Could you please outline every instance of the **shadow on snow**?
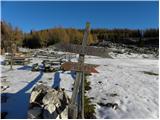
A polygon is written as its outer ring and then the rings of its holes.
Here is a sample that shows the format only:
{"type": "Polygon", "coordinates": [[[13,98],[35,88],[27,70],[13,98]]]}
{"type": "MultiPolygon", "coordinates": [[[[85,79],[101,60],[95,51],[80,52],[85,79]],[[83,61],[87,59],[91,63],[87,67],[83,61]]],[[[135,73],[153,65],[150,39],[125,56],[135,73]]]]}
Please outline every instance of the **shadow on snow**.
{"type": "Polygon", "coordinates": [[[27,70],[31,71],[32,67],[27,65],[25,65],[19,68],[16,69],[18,70],[27,70]]]}
{"type": "Polygon", "coordinates": [[[71,71],[70,73],[73,79],[75,80],[76,78],[76,71],[71,71]]]}
{"type": "Polygon", "coordinates": [[[52,88],[57,89],[61,88],[60,87],[60,83],[61,79],[60,76],[60,72],[56,72],[54,75],[53,80],[54,81],[52,87],[52,88]]]}
{"type": "Polygon", "coordinates": [[[16,93],[8,93],[1,94],[2,97],[5,94],[6,94],[7,98],[8,98],[6,103],[1,103],[1,112],[8,112],[7,116],[5,117],[8,119],[23,119],[27,118],[27,113],[29,105],[29,103],[30,93],[27,93],[27,91],[31,89],[35,83],[39,81],[42,77],[44,72],[40,71],[39,75],[27,85],[22,89],[16,93]]]}
{"type": "Polygon", "coordinates": [[[69,73],[74,80],[76,79],[76,71],[70,70],[72,71],[67,72],[68,75],[69,73]]]}
{"type": "MultiPolygon", "coordinates": [[[[54,81],[52,87],[52,88],[57,89],[61,88],[60,87],[61,78],[60,77],[60,72],[56,72],[54,75],[53,80],[54,81]]],[[[70,74],[75,81],[76,77],[76,72],[74,71],[72,71],[69,73],[66,74],[70,74]]]]}

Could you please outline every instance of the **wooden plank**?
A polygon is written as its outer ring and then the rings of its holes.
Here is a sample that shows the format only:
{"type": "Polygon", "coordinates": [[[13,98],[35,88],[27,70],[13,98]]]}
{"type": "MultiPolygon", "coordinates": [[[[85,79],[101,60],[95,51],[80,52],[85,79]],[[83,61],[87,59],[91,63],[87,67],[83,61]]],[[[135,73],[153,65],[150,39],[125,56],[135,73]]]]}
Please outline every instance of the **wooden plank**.
{"type": "MultiPolygon", "coordinates": [[[[19,57],[15,56],[14,55],[13,60],[25,60],[25,57],[19,57]]],[[[11,55],[10,57],[6,57],[6,59],[11,59],[11,55]]]]}
{"type": "Polygon", "coordinates": [[[25,60],[25,58],[15,57],[14,56],[13,60],[25,60]]]}
{"type": "MultiPolygon", "coordinates": [[[[64,64],[71,65],[69,66],[73,65],[78,64],[80,63],[74,62],[65,62],[64,64]]],[[[87,66],[98,67],[100,65],[93,64],[89,64],[85,63],[83,64],[87,66]]]]}
{"type": "Polygon", "coordinates": [[[88,73],[98,73],[98,71],[94,68],[98,65],[87,64],[83,64],[74,62],[67,62],[61,65],[61,66],[64,70],[68,70],[81,71],[88,73]]]}

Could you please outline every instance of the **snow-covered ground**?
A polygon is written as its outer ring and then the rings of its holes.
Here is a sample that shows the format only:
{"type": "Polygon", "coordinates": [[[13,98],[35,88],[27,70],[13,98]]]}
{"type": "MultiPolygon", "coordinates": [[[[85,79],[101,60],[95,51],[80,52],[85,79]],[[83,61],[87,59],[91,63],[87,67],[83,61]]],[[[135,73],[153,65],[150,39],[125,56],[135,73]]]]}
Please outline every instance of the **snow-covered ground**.
{"type": "MultiPolygon", "coordinates": [[[[88,81],[90,81],[92,89],[87,92],[88,96],[92,98],[92,103],[96,104],[96,117],[99,118],[158,118],[159,111],[158,110],[159,102],[158,98],[159,92],[158,94],[159,86],[159,75],[153,75],[144,73],[144,72],[158,73],[159,68],[157,59],[145,59],[141,56],[133,54],[129,56],[123,55],[118,55],[112,57],[115,59],[110,59],[91,56],[85,56],[85,62],[87,63],[100,65],[96,68],[99,73],[95,73],[88,77],[88,81]],[[117,103],[119,108],[115,110],[109,107],[101,106],[97,103],[104,103],[102,104],[113,103],[117,103]],[[110,96],[110,94],[115,94],[115,96],[110,96]]],[[[11,86],[0,94],[7,93],[8,98],[6,103],[1,103],[1,111],[3,112],[7,110],[8,114],[6,118],[27,118],[27,111],[29,100],[29,94],[33,87],[41,81],[46,84],[50,86],[54,86],[54,82],[56,79],[60,79],[60,87],[65,89],[68,95],[71,96],[72,92],[72,86],[75,77],[73,73],[69,71],[63,73],[60,71],[55,73],[31,72],[31,66],[33,63],[37,63],[41,64],[42,60],[41,58],[33,58],[32,63],[26,66],[19,66],[17,65],[13,67],[14,69],[13,71],[9,71],[9,66],[0,65],[1,71],[1,80],[6,79],[6,82],[1,82],[2,85],[8,84],[7,85],[11,86]]],[[[72,61],[78,61],[75,57],[72,61]]],[[[1,55],[1,61],[3,58],[1,55]]]]}
{"type": "Polygon", "coordinates": [[[153,75],[145,74],[143,71],[154,73],[158,73],[158,60],[144,59],[104,59],[100,58],[96,59],[88,58],[86,59],[87,63],[92,63],[100,65],[96,70],[100,73],[98,74],[93,74],[88,78],[91,83],[91,85],[92,89],[88,92],[88,95],[93,98],[92,102],[96,104],[96,114],[97,118],[131,118],[158,118],[159,113],[158,108],[159,110],[159,102],[158,98],[159,94],[159,84],[158,75],[153,75]],[[115,110],[111,108],[103,106],[98,105],[97,103],[105,103],[103,104],[112,103],[116,103],[120,106],[115,110]],[[109,96],[109,94],[116,94],[116,96],[109,96]],[[97,82],[102,81],[99,83],[97,82]]]}
{"type": "MultiPolygon", "coordinates": [[[[1,86],[8,86],[9,84],[9,88],[4,91],[1,91],[1,95],[4,96],[5,93],[7,97],[8,98],[6,103],[1,103],[1,112],[8,112],[8,115],[5,117],[8,119],[18,119],[27,118],[27,109],[28,111],[30,93],[32,89],[36,84],[40,84],[39,81],[41,81],[49,86],[53,86],[55,80],[60,78],[62,82],[60,83],[60,87],[65,88],[67,92],[67,93],[70,97],[72,93],[71,89],[74,82],[70,71],[67,71],[62,74],[62,72],[61,71],[54,73],[55,72],[50,73],[38,72],[32,72],[31,69],[32,64],[37,63],[41,64],[42,60],[43,59],[37,58],[33,58],[32,62],[29,64],[24,66],[16,65],[13,66],[13,70],[11,71],[9,66],[0,65],[1,71],[1,86]],[[57,73],[59,73],[59,76],[57,76],[57,73]],[[4,82],[2,81],[7,80],[4,82]]],[[[4,57],[1,56],[1,61],[3,61],[4,57]]]]}

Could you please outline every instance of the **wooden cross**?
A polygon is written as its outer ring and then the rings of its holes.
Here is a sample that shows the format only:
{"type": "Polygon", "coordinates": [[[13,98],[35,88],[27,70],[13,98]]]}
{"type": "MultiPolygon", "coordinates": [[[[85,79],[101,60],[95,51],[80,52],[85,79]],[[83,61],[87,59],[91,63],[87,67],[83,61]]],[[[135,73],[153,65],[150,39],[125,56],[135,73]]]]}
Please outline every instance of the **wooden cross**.
{"type": "MultiPolygon", "coordinates": [[[[81,112],[81,116],[80,116],[83,120],[84,118],[84,98],[81,97],[81,111],[77,109],[79,108],[77,107],[76,103],[78,94],[80,85],[80,81],[81,83],[81,88],[82,86],[81,90],[82,94],[81,96],[84,96],[84,81],[83,77],[84,79],[83,75],[84,77],[84,72],[78,71],[76,75],[76,80],[75,80],[73,92],[71,100],[71,104],[69,105],[68,112],[68,118],[75,119],[78,117],[78,113],[81,112]]],[[[87,45],[87,40],[90,30],[90,25],[88,22],[86,25],[86,29],[84,35],[82,43],[82,50],[79,55],[78,63],[80,64],[84,64],[84,57],[85,53],[84,55],[85,48],[87,45]]]]}
{"type": "Polygon", "coordinates": [[[73,62],[69,62],[65,63],[61,66],[64,70],[74,70],[77,72],[76,77],[76,79],[74,83],[74,87],[71,99],[71,103],[68,108],[68,118],[71,119],[75,119],[79,118],[84,119],[84,81],[85,73],[92,73],[90,72],[98,73],[95,69],[95,67],[98,65],[84,64],[84,56],[87,55],[100,56],[110,57],[108,54],[108,53],[110,50],[102,48],[98,48],[87,46],[87,39],[89,35],[90,29],[90,25],[91,24],[87,23],[82,43],[82,45],[66,44],[59,44],[55,46],[63,51],[68,52],[78,53],[79,55],[78,63],[73,62]],[[80,103],[77,107],[77,103],[78,91],[80,94],[80,103]],[[78,115],[79,113],[79,117],[78,115]]]}

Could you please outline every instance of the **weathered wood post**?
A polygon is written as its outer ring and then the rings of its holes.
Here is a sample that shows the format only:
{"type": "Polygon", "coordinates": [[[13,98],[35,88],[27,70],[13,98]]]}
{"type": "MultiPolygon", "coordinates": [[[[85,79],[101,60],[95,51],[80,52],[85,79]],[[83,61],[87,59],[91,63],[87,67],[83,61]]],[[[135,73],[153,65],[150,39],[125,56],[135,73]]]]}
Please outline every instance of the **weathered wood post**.
{"type": "MultiPolygon", "coordinates": [[[[76,80],[75,80],[73,92],[71,100],[71,104],[69,106],[69,110],[68,114],[69,112],[68,117],[71,119],[76,119],[78,114],[78,108],[76,103],[77,99],[77,95],[78,95],[79,88],[82,78],[82,73],[84,72],[77,72],[76,76],[76,80]]],[[[88,22],[86,25],[86,31],[85,31],[82,43],[82,53],[79,54],[79,58],[78,62],[83,65],[84,63],[85,47],[87,46],[87,42],[88,34],[90,30],[90,25],[88,22]]]]}
{"type": "Polygon", "coordinates": [[[60,66],[65,70],[73,70],[77,72],[76,77],[76,79],[74,83],[74,87],[71,99],[71,103],[68,107],[68,118],[71,119],[84,118],[84,85],[85,73],[98,73],[95,69],[95,67],[98,65],[89,64],[85,64],[84,61],[84,57],[86,54],[89,55],[105,57],[111,58],[109,54],[107,54],[111,51],[109,49],[101,48],[96,48],[92,46],[87,46],[87,40],[90,30],[90,25],[91,24],[87,23],[82,43],[82,45],[68,44],[60,43],[62,44],[58,44],[55,46],[63,51],[67,52],[78,53],[79,55],[78,63],[74,62],[66,62],[60,66]],[[79,98],[78,107],[77,105],[78,91],[79,93],[79,98]]]}
{"type": "Polygon", "coordinates": [[[13,57],[14,59],[14,52],[13,54],[14,51],[12,50],[16,49],[16,44],[15,44],[13,39],[14,35],[15,34],[11,33],[10,40],[10,51],[11,55],[10,62],[10,70],[13,70],[13,66],[14,62],[13,57]]]}
{"type": "Polygon", "coordinates": [[[13,66],[12,68],[14,62],[13,59],[14,55],[13,54],[13,49],[15,48],[15,44],[12,42],[11,41],[11,46],[10,50],[11,54],[10,63],[10,70],[13,70],[13,66]]]}
{"type": "MultiPolygon", "coordinates": [[[[82,119],[84,119],[84,74],[85,76],[84,71],[82,71],[81,74],[82,78],[81,76],[81,86],[80,84],[81,87],[79,89],[80,102],[79,107],[80,108],[79,111],[79,116],[78,117],[82,119]]],[[[89,35],[90,29],[90,23],[86,23],[86,31],[85,31],[82,43],[82,53],[80,53],[80,57],[81,55],[83,57],[83,61],[82,66],[84,66],[84,60],[85,52],[85,48],[87,45],[87,39],[89,35]]]]}

